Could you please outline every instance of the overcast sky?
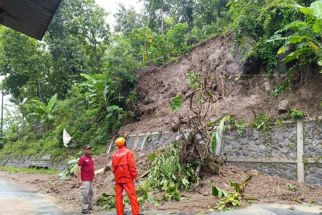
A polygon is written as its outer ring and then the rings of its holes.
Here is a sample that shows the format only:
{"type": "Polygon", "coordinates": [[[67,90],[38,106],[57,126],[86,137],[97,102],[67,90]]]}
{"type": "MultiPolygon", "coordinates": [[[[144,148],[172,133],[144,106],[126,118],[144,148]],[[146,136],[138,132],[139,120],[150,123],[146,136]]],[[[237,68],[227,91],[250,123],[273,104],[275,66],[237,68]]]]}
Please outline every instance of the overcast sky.
{"type": "Polygon", "coordinates": [[[113,15],[117,12],[119,3],[120,4],[122,4],[126,6],[126,8],[128,8],[132,6],[136,9],[137,12],[139,12],[143,10],[143,2],[139,0],[96,0],[96,3],[100,5],[102,7],[107,11],[109,15],[108,16],[107,21],[110,25],[113,29],[113,27],[115,24],[115,20],[113,15]]]}

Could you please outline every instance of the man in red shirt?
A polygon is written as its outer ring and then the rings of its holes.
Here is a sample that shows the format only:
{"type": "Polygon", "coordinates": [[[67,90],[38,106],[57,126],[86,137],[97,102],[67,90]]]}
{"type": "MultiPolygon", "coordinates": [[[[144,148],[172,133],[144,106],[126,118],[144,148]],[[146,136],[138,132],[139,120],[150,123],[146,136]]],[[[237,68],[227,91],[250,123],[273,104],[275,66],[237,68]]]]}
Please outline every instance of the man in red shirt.
{"type": "Polygon", "coordinates": [[[79,168],[78,169],[79,177],[81,181],[81,189],[80,187],[81,193],[82,213],[85,214],[89,214],[92,209],[92,200],[93,196],[92,183],[94,179],[95,175],[94,174],[94,162],[91,155],[92,155],[91,148],[89,145],[85,145],[84,150],[84,155],[79,159],[78,164],[79,168]]]}
{"type": "Polygon", "coordinates": [[[126,147],[126,142],[124,137],[120,137],[115,140],[115,143],[118,148],[118,150],[113,153],[112,158],[112,170],[115,177],[115,181],[116,203],[116,207],[117,215],[124,215],[123,198],[122,194],[124,189],[128,195],[132,209],[132,215],[140,215],[139,207],[136,194],[135,185],[135,181],[137,177],[137,172],[133,152],[126,147]]]}

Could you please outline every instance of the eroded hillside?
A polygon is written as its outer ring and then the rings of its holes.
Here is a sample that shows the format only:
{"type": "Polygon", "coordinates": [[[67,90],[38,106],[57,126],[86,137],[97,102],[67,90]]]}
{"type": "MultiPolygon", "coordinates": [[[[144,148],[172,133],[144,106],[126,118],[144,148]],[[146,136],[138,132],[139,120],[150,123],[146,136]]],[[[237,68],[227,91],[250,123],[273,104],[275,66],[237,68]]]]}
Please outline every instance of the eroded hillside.
{"type": "MultiPolygon", "coordinates": [[[[151,67],[139,72],[139,81],[138,85],[139,99],[137,110],[140,115],[140,121],[124,126],[120,131],[127,134],[165,130],[169,130],[173,121],[179,119],[184,122],[186,118],[192,114],[189,105],[189,96],[192,92],[187,80],[188,73],[192,71],[199,73],[206,78],[209,83],[213,94],[217,96],[218,100],[211,104],[209,111],[209,118],[220,118],[225,112],[247,121],[251,121],[256,114],[265,112],[271,117],[285,117],[285,113],[280,115],[278,109],[280,102],[287,100],[289,108],[297,108],[305,112],[307,116],[315,116],[321,111],[320,102],[322,96],[321,83],[322,79],[320,74],[308,71],[300,80],[295,80],[285,92],[278,96],[272,96],[272,92],[277,89],[281,82],[287,80],[286,75],[280,74],[268,75],[255,69],[250,73],[256,75],[248,75],[244,73],[245,67],[241,61],[240,56],[234,49],[231,33],[224,36],[219,36],[209,40],[195,48],[176,62],[173,62],[162,67],[151,67]],[[174,113],[169,106],[170,99],[181,93],[185,99],[183,107],[174,113]]],[[[246,68],[248,72],[251,68],[246,68]]]]}

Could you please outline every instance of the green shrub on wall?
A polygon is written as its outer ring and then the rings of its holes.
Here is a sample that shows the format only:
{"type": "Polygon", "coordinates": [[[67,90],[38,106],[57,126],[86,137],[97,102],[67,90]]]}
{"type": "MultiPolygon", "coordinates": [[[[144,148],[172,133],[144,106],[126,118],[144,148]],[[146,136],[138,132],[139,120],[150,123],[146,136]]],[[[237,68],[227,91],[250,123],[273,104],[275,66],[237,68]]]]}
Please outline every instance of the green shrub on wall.
{"type": "Polygon", "coordinates": [[[256,115],[255,119],[253,121],[252,126],[257,129],[261,131],[266,131],[272,128],[273,124],[272,120],[268,117],[266,113],[262,113],[257,115],[256,115]]]}
{"type": "Polygon", "coordinates": [[[291,118],[291,119],[295,120],[302,119],[305,117],[305,113],[302,111],[298,109],[294,108],[292,108],[289,113],[289,114],[291,118]]]}

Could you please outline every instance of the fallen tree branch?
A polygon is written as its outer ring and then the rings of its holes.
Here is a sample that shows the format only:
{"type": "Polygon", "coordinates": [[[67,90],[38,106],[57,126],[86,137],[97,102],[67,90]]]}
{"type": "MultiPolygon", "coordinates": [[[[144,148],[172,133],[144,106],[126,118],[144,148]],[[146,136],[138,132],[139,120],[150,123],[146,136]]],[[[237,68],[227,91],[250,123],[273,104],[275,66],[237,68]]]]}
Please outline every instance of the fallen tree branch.
{"type": "Polygon", "coordinates": [[[249,174],[241,183],[241,192],[239,193],[243,193],[245,188],[246,188],[247,184],[249,183],[253,176],[255,176],[255,174],[253,173],[249,174]]]}
{"type": "Polygon", "coordinates": [[[150,172],[150,170],[149,170],[145,172],[140,176],[139,177],[139,178],[143,178],[149,174],[150,172]]]}
{"type": "Polygon", "coordinates": [[[220,177],[221,179],[222,177],[223,181],[224,179],[228,186],[230,183],[230,181],[228,180],[222,175],[221,170],[220,168],[218,172],[220,177]]]}
{"type": "Polygon", "coordinates": [[[195,186],[194,186],[188,191],[190,192],[194,191],[200,184],[200,183],[199,179],[195,186]]]}
{"type": "Polygon", "coordinates": [[[243,198],[243,200],[250,201],[258,201],[259,199],[257,197],[248,195],[244,195],[243,198]]]}
{"type": "Polygon", "coordinates": [[[95,175],[101,174],[106,172],[111,171],[111,167],[110,166],[106,166],[106,167],[99,169],[95,171],[95,175]]]}

